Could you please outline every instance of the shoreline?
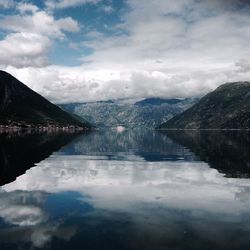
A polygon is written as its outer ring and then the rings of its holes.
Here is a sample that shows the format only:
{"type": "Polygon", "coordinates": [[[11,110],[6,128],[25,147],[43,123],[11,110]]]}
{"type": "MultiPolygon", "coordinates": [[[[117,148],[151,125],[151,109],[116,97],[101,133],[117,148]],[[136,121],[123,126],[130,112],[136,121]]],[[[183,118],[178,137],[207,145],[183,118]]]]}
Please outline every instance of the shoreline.
{"type": "Polygon", "coordinates": [[[5,125],[1,124],[0,127],[0,133],[17,132],[23,132],[21,131],[28,132],[46,132],[50,133],[57,132],[65,132],[70,133],[79,132],[83,132],[90,131],[91,129],[87,127],[74,126],[74,125],[67,126],[63,126],[49,125],[50,126],[42,125],[24,125],[26,126],[20,125],[22,126],[14,125],[5,125]]]}

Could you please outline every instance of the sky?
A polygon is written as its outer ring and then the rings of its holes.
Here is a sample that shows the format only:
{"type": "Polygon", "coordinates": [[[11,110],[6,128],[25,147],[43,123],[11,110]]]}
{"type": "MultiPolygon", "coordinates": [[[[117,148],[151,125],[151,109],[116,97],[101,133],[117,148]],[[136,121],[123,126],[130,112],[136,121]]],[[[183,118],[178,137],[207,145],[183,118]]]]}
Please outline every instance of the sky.
{"type": "Polygon", "coordinates": [[[29,0],[25,1],[7,0],[0,0],[0,69],[5,70],[13,75],[33,89],[55,103],[82,102],[126,98],[162,97],[169,98],[176,97],[181,98],[205,95],[223,83],[235,81],[250,81],[250,1],[238,0],[91,0],[29,0]]]}

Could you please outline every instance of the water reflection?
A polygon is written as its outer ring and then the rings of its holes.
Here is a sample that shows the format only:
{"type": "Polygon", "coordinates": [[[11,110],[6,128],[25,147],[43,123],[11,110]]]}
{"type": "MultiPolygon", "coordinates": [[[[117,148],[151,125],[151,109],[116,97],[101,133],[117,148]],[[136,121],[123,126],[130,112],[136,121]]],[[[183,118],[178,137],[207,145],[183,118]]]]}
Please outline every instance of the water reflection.
{"type": "Polygon", "coordinates": [[[0,136],[0,185],[2,185],[9,182],[14,181],[16,177],[24,173],[28,169],[32,167],[37,163],[41,161],[46,158],[55,151],[59,150],[63,146],[68,143],[77,136],[76,134],[64,133],[23,133],[19,134],[15,133],[2,133],[0,136]]]}
{"type": "MultiPolygon", "coordinates": [[[[179,135],[165,135],[152,131],[125,131],[119,134],[114,131],[102,131],[81,136],[46,159],[37,164],[35,168],[31,168],[13,182],[2,186],[0,193],[0,249],[32,249],[36,248],[45,249],[103,249],[107,250],[130,249],[248,249],[249,245],[250,221],[250,181],[246,178],[226,178],[221,169],[211,168],[211,156],[204,159],[202,154],[190,147],[194,154],[188,148],[187,135],[183,136],[182,146],[176,141],[181,139],[179,135]]],[[[247,137],[245,133],[242,140],[234,140],[243,145],[236,146],[241,148],[247,147],[247,137]]],[[[210,150],[223,157],[221,146],[216,150],[210,150]]],[[[244,157],[228,165],[248,160],[244,157]]],[[[225,156],[225,163],[232,158],[225,156]]],[[[206,142],[211,143],[212,138],[206,142]]],[[[204,154],[210,151],[204,150],[204,154]]],[[[228,141],[224,138],[223,142],[228,141]]]]}
{"type": "Polygon", "coordinates": [[[111,130],[105,130],[91,133],[87,135],[84,135],[73,144],[69,145],[63,152],[65,154],[96,156],[104,156],[111,160],[126,160],[130,157],[140,157],[148,161],[164,161],[169,160],[173,161],[180,160],[196,160],[197,158],[190,150],[173,141],[173,140],[165,136],[156,131],[148,130],[139,130],[126,130],[121,133],[117,133],[111,130]]]}
{"type": "Polygon", "coordinates": [[[211,167],[217,169],[220,173],[225,173],[227,177],[242,178],[250,178],[250,130],[244,131],[217,131],[219,130],[211,131],[195,131],[190,131],[166,131],[162,133],[166,135],[166,138],[170,138],[182,145],[188,148],[195,154],[200,157],[201,160],[207,162],[211,167]]]}

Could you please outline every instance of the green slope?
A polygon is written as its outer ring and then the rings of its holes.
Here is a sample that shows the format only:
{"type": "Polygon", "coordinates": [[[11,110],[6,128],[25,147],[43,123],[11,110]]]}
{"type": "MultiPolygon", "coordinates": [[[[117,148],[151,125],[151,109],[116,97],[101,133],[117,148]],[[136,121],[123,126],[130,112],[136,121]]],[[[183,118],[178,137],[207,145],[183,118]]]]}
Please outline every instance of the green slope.
{"type": "Polygon", "coordinates": [[[214,91],[203,97],[199,102],[189,109],[182,113],[174,117],[165,123],[159,126],[158,129],[250,129],[250,82],[235,82],[225,84],[219,87],[214,91]]]}

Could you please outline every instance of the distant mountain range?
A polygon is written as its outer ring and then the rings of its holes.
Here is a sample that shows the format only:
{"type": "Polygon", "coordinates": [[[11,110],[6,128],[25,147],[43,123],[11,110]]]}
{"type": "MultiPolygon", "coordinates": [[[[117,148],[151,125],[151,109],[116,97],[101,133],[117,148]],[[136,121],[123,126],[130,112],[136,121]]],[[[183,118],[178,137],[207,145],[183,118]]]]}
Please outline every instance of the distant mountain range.
{"type": "Polygon", "coordinates": [[[140,106],[144,106],[151,105],[158,106],[164,104],[175,105],[184,101],[188,99],[180,99],[174,98],[170,99],[154,98],[148,98],[143,100],[142,100],[135,103],[135,105],[140,106]]]}
{"type": "Polygon", "coordinates": [[[42,126],[49,127],[53,126],[60,127],[72,127],[76,128],[87,129],[92,126],[87,122],[81,118],[70,114],[59,107],[53,104],[26,86],[11,75],[4,71],[0,71],[0,125],[3,126],[30,127],[37,127],[42,126]]]}
{"type": "Polygon", "coordinates": [[[164,123],[157,128],[162,129],[250,129],[250,82],[236,82],[232,83],[229,83],[222,85],[212,92],[203,97],[199,102],[184,112],[174,117],[165,123],[164,123]]]}
{"type": "Polygon", "coordinates": [[[86,103],[75,103],[65,104],[59,105],[64,109],[77,115],[89,121],[96,126],[104,128],[111,127],[115,127],[121,125],[130,128],[140,127],[153,128],[187,109],[197,102],[199,100],[197,98],[175,99],[151,98],[147,98],[142,100],[133,102],[130,100],[114,100],[102,101],[86,103]]]}

